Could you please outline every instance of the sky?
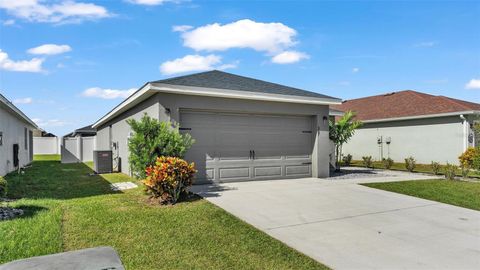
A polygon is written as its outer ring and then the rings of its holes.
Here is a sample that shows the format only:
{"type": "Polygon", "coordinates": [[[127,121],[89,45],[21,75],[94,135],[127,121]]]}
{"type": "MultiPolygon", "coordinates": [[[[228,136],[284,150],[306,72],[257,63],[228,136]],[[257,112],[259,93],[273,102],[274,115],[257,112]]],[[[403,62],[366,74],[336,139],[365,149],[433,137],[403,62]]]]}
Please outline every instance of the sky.
{"type": "Polygon", "coordinates": [[[146,82],[208,70],[215,69],[291,86],[340,98],[345,100],[409,89],[436,95],[441,95],[480,103],[480,1],[266,1],[134,0],[55,0],[0,0],[0,92],[44,129],[60,136],[86,125],[92,124],[146,82]]]}

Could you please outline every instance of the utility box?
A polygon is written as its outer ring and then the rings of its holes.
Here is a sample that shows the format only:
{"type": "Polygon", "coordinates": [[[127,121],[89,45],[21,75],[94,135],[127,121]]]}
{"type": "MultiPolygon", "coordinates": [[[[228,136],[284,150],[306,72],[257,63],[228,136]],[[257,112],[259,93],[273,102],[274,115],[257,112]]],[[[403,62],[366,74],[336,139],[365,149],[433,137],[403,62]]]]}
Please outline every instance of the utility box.
{"type": "Polygon", "coordinates": [[[99,174],[108,173],[112,173],[113,171],[113,160],[112,151],[94,151],[93,159],[94,163],[94,168],[95,172],[99,174]]]}

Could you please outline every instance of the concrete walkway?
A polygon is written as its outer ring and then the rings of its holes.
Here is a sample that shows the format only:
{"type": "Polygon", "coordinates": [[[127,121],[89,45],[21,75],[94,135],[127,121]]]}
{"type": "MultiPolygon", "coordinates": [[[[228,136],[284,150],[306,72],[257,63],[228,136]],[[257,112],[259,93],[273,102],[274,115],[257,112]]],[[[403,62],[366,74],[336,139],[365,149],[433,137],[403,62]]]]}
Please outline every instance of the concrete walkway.
{"type": "Polygon", "coordinates": [[[310,178],[304,179],[264,181],[195,186],[193,190],[210,201],[275,238],[325,264],[335,269],[480,269],[480,212],[463,208],[370,188],[358,185],[359,182],[397,181],[411,179],[428,179],[433,177],[399,172],[395,175],[383,178],[379,177],[331,180],[310,178]]]}

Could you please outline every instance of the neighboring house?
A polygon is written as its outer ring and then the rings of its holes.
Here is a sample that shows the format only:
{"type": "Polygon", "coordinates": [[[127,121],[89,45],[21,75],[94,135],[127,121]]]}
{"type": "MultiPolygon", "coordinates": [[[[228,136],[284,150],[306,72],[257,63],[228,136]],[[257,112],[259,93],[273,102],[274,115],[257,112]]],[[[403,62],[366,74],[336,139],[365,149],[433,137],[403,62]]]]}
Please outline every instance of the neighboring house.
{"type": "Polygon", "coordinates": [[[95,136],[97,132],[95,128],[92,127],[92,124],[84,127],[77,129],[72,132],[67,134],[62,138],[61,143],[61,163],[75,163],[80,162],[93,161],[93,152],[95,149],[95,145],[96,141],[95,136]]]}
{"type": "Polygon", "coordinates": [[[33,130],[38,128],[36,124],[21,111],[2,95],[0,93],[0,177],[19,168],[23,167],[31,163],[33,159],[33,130]]]}
{"type": "Polygon", "coordinates": [[[333,107],[343,111],[351,110],[357,113],[357,119],[364,123],[363,127],[357,130],[351,141],[343,147],[343,154],[353,154],[353,158],[359,160],[363,156],[371,156],[376,160],[389,157],[398,162],[403,162],[406,157],[413,156],[418,163],[429,164],[433,161],[439,162],[444,164],[448,162],[458,164],[458,156],[469,147],[475,145],[475,135],[473,129],[474,123],[480,119],[480,104],[460,100],[442,96],[436,96],[409,90],[344,101],[341,105],[333,107]]]}
{"type": "Polygon", "coordinates": [[[42,129],[39,128],[33,131],[33,143],[34,155],[47,155],[60,154],[60,146],[61,140],[57,136],[42,129]]]}
{"type": "Polygon", "coordinates": [[[182,132],[190,133],[196,141],[192,148],[187,152],[185,159],[194,162],[198,170],[196,182],[219,181],[236,181],[306,177],[328,177],[330,144],[328,133],[329,104],[340,104],[341,100],[320,94],[290,87],[218,71],[205,72],[147,83],[93,125],[97,130],[97,150],[113,150],[113,155],[119,165],[117,169],[129,174],[128,151],[127,142],[132,130],[126,122],[128,118],[140,119],[145,113],[161,121],[179,122],[182,132]]]}
{"type": "Polygon", "coordinates": [[[72,132],[65,135],[64,137],[88,137],[95,136],[97,131],[96,130],[96,129],[91,126],[93,125],[89,125],[75,130],[72,132]]]}
{"type": "Polygon", "coordinates": [[[34,139],[36,137],[55,137],[57,136],[51,133],[47,132],[44,130],[40,128],[33,130],[33,135],[34,139]]]}

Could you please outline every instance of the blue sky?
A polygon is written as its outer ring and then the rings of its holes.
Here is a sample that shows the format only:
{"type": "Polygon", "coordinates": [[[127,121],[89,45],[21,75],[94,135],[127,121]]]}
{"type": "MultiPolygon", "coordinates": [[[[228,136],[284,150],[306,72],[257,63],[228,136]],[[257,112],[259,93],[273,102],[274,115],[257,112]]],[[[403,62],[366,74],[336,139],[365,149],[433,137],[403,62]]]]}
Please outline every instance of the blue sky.
{"type": "Polygon", "coordinates": [[[171,1],[149,0],[111,1],[80,1],[0,0],[0,91],[46,130],[62,136],[74,129],[94,122],[117,104],[134,89],[149,81],[215,68],[238,74],[297,87],[345,99],[410,89],[472,101],[480,103],[480,1],[215,1],[171,1]]]}

